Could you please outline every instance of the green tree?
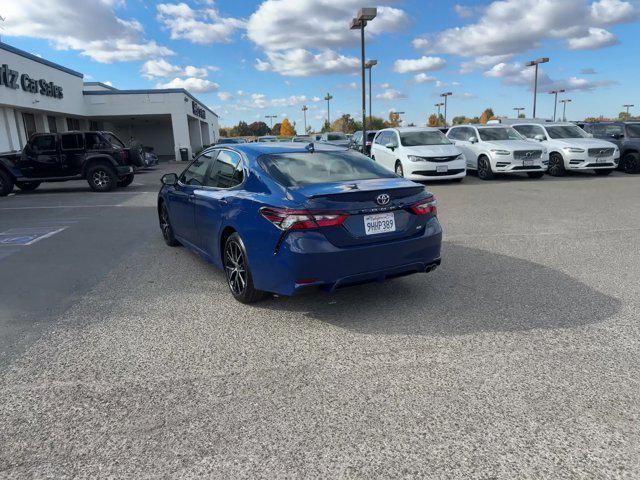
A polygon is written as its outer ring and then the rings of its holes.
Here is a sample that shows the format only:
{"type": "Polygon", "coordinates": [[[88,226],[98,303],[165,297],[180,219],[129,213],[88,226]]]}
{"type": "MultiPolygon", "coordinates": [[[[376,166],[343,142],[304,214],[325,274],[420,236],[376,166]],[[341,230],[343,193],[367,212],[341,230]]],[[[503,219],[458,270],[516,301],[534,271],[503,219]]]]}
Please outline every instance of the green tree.
{"type": "Polygon", "coordinates": [[[374,116],[370,118],[367,118],[367,129],[370,130],[379,130],[385,128],[389,126],[387,122],[382,118],[374,116]]]}
{"type": "Polygon", "coordinates": [[[346,133],[354,133],[357,129],[361,129],[361,123],[358,128],[358,123],[349,114],[345,114],[340,117],[331,124],[332,131],[338,131],[346,133]]]}
{"type": "Polygon", "coordinates": [[[320,133],[330,132],[331,130],[331,126],[327,120],[325,120],[323,125],[320,131],[320,133]]]}
{"type": "Polygon", "coordinates": [[[467,123],[468,123],[468,119],[464,116],[457,116],[452,119],[452,124],[455,125],[461,125],[467,123]]]}
{"type": "Polygon", "coordinates": [[[222,137],[229,137],[230,135],[229,128],[225,127],[221,127],[219,130],[219,135],[222,137]]]}
{"type": "Polygon", "coordinates": [[[277,136],[281,134],[281,128],[282,124],[280,123],[276,123],[271,130],[271,134],[277,136]]]}
{"type": "Polygon", "coordinates": [[[254,122],[249,125],[249,129],[251,133],[251,135],[256,136],[262,136],[266,135],[271,132],[269,127],[265,122],[261,121],[256,121],[258,122],[254,122]]]}

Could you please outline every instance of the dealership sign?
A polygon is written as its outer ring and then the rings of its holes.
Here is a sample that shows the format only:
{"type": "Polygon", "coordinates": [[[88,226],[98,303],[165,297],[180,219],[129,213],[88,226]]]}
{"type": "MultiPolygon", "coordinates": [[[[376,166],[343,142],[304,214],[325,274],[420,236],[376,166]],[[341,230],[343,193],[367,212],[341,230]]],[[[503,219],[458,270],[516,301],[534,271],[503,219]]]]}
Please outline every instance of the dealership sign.
{"type": "Polygon", "coordinates": [[[26,73],[20,74],[18,71],[10,69],[7,64],[3,64],[0,69],[0,84],[13,89],[21,88],[23,91],[60,99],[63,98],[63,90],[61,86],[56,85],[52,82],[48,82],[44,79],[38,79],[32,78],[26,73]]]}
{"type": "Polygon", "coordinates": [[[204,108],[203,108],[194,101],[192,101],[192,110],[193,114],[203,119],[206,119],[206,113],[204,108]]]}

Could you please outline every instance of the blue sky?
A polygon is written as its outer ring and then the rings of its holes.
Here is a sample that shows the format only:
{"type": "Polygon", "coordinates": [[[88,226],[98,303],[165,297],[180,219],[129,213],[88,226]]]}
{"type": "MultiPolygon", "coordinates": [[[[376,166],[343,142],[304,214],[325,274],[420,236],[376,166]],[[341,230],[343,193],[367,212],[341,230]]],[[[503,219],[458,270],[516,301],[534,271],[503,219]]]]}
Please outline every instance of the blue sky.
{"type": "MultiPolygon", "coordinates": [[[[99,0],[92,2],[49,0],[45,9],[41,2],[27,1],[0,6],[2,41],[84,73],[88,80],[112,83],[117,88],[153,88],[159,86],[184,86],[219,114],[223,126],[263,119],[266,114],[285,116],[302,127],[302,104],[309,105],[309,123],[318,129],[326,115],[326,102],[318,100],[329,91],[333,96],[332,117],[344,112],[360,117],[359,35],[348,30],[349,20],[363,3],[351,0],[181,1],[99,0]]],[[[571,101],[567,117],[581,119],[588,115],[617,115],[623,103],[635,103],[640,112],[638,48],[640,6],[636,0],[519,0],[489,1],[399,0],[378,2],[379,16],[368,26],[367,57],[379,60],[374,70],[374,114],[386,118],[390,110],[405,111],[404,120],[423,125],[442,91],[452,91],[447,115],[477,116],[488,106],[498,115],[511,115],[514,107],[524,107],[530,116],[532,103],[532,69],[522,66],[525,61],[548,55],[552,61],[541,68],[538,116],[552,116],[554,98],[544,92],[554,88],[565,88],[571,101]]]]}

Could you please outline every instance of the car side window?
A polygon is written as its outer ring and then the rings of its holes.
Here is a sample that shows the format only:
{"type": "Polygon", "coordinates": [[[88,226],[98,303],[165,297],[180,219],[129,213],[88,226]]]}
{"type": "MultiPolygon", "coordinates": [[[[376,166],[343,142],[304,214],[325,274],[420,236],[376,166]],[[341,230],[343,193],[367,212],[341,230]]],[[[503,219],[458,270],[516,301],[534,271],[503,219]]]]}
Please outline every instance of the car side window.
{"type": "Polygon", "coordinates": [[[63,151],[72,150],[77,150],[85,148],[83,144],[82,134],[72,133],[74,134],[65,134],[61,135],[61,148],[63,151]]]}
{"type": "Polygon", "coordinates": [[[85,137],[85,144],[87,149],[93,150],[101,148],[102,144],[106,143],[98,133],[92,132],[84,133],[85,137]]]}
{"type": "Polygon", "coordinates": [[[374,140],[374,143],[379,145],[383,145],[383,140],[386,132],[381,132],[377,134],[374,140]]]}
{"type": "Polygon", "coordinates": [[[474,128],[466,127],[464,130],[463,140],[469,141],[470,138],[474,137],[479,140],[480,140],[479,136],[478,134],[474,128]]]}
{"type": "Polygon", "coordinates": [[[460,128],[452,128],[448,133],[448,138],[454,140],[460,140],[460,128]]]}
{"type": "Polygon", "coordinates": [[[610,136],[623,135],[623,129],[621,125],[606,125],[605,130],[605,134],[606,136],[610,136]]]}
{"type": "Polygon", "coordinates": [[[182,174],[180,178],[180,182],[187,185],[202,186],[205,184],[205,175],[211,163],[214,152],[209,150],[208,152],[204,152],[195,159],[192,163],[182,174]]]}
{"type": "Polygon", "coordinates": [[[38,151],[50,151],[56,149],[56,143],[54,135],[43,135],[36,137],[32,140],[31,145],[38,151]]]}
{"type": "Polygon", "coordinates": [[[244,175],[241,158],[238,153],[224,150],[220,150],[213,166],[209,173],[206,184],[209,186],[219,188],[232,188],[242,183],[244,175]]]}
{"type": "Polygon", "coordinates": [[[398,133],[394,131],[390,131],[389,133],[388,131],[389,139],[387,143],[390,143],[397,147],[398,145],[399,147],[399,140],[398,133]]]}

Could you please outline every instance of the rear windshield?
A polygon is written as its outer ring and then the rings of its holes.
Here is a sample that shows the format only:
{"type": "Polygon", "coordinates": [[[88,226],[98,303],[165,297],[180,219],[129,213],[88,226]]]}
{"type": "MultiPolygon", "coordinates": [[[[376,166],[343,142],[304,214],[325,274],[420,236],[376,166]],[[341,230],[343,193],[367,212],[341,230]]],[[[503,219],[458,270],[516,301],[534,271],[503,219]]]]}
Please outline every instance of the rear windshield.
{"type": "Polygon", "coordinates": [[[550,138],[554,139],[571,138],[586,138],[587,134],[583,130],[576,126],[546,126],[547,132],[550,138]]]}
{"type": "Polygon", "coordinates": [[[627,124],[627,133],[630,138],[640,138],[640,123],[636,123],[638,124],[627,124]]]}
{"type": "Polygon", "coordinates": [[[347,138],[345,134],[341,133],[329,133],[331,134],[327,134],[327,140],[331,140],[329,141],[336,140],[343,140],[347,138]]]}
{"type": "Polygon", "coordinates": [[[326,183],[384,178],[394,178],[396,175],[364,155],[354,152],[316,152],[314,153],[289,153],[265,155],[260,157],[259,163],[277,182],[286,187],[326,183]]]}
{"type": "Polygon", "coordinates": [[[500,128],[492,127],[494,128],[478,128],[479,133],[481,141],[511,140],[521,140],[524,138],[518,134],[515,129],[510,127],[500,128]]]}
{"type": "Polygon", "coordinates": [[[401,144],[404,146],[439,145],[452,144],[447,137],[439,131],[419,131],[415,132],[400,132],[400,138],[401,144]]]}

